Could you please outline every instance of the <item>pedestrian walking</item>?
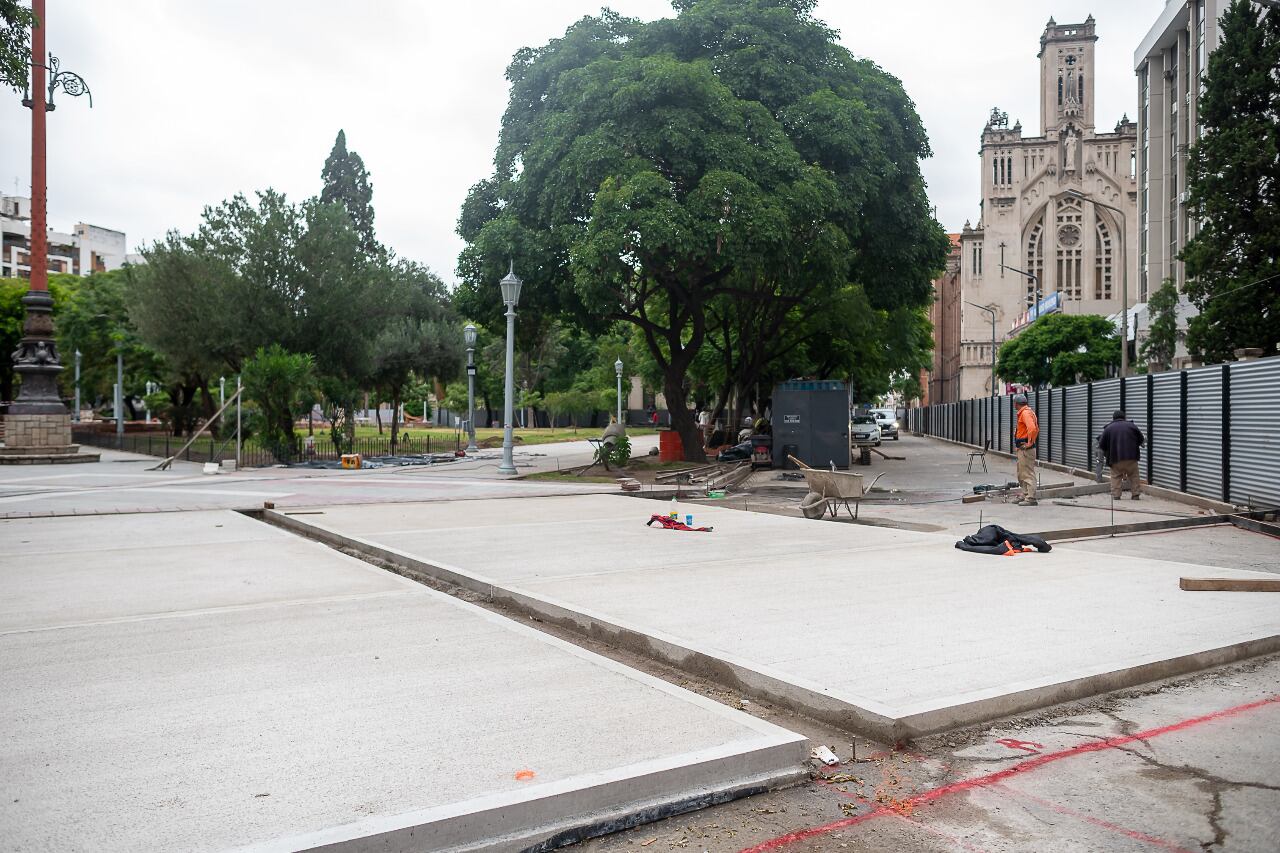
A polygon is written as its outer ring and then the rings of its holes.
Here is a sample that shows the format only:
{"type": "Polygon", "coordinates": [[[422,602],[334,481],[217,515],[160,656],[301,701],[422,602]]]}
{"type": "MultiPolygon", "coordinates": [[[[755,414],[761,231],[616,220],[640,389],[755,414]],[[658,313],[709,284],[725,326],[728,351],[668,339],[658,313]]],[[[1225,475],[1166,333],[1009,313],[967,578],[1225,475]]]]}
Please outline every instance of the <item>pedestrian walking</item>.
{"type": "Polygon", "coordinates": [[[1139,473],[1139,461],[1141,457],[1141,448],[1145,442],[1145,437],[1137,425],[1126,419],[1125,411],[1115,410],[1111,423],[1106,426],[1098,438],[1098,443],[1110,469],[1110,489],[1113,500],[1121,498],[1123,485],[1127,479],[1132,500],[1140,500],[1141,480],[1139,473]]]}
{"type": "Polygon", "coordinates": [[[1017,504],[1021,506],[1034,506],[1038,504],[1036,497],[1036,475],[1035,471],[1036,451],[1039,433],[1038,419],[1034,411],[1027,403],[1026,394],[1018,393],[1013,398],[1017,413],[1014,441],[1017,464],[1017,479],[1023,490],[1023,498],[1017,504]]]}

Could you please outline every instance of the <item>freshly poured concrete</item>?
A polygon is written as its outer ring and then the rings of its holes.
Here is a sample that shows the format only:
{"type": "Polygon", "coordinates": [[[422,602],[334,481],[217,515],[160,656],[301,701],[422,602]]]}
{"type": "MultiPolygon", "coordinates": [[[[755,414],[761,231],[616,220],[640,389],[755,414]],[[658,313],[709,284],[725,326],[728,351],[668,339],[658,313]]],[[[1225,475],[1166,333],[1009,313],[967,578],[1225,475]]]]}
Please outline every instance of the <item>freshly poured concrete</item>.
{"type": "Polygon", "coordinates": [[[0,521],[0,850],[301,849],[332,843],[343,849],[518,849],[576,827],[663,813],[795,778],[806,749],[802,738],[508,620],[233,512],[0,521]]]}
{"type": "Polygon", "coordinates": [[[434,504],[327,508],[321,515],[282,517],[282,521],[426,568],[437,575],[625,645],[881,737],[912,736],[1077,698],[1280,648],[1280,606],[1266,594],[1181,592],[1180,574],[1258,576],[1248,572],[1055,548],[1051,553],[1005,558],[961,552],[947,536],[690,506],[696,525],[714,525],[712,533],[677,532],[644,525],[650,514],[667,510],[667,504],[619,496],[571,496],[468,504],[434,504]]]}

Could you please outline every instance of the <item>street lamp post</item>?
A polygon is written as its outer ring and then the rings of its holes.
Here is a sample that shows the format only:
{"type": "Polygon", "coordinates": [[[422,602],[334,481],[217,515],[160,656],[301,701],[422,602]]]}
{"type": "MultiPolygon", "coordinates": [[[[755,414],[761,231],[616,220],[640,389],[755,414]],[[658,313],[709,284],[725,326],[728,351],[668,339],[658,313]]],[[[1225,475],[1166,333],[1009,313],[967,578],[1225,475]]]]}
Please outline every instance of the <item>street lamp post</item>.
{"type": "Polygon", "coordinates": [[[1123,210],[1107,203],[1099,201],[1074,189],[1069,189],[1060,194],[1079,200],[1090,202],[1096,206],[1108,209],[1120,217],[1120,239],[1122,262],[1122,281],[1121,294],[1122,300],[1121,323],[1121,358],[1120,375],[1125,378],[1129,372],[1128,343],[1128,298],[1127,275],[1128,268],[1127,245],[1127,218],[1123,210]]]}
{"type": "Polygon", "coordinates": [[[75,455],[77,449],[70,442],[70,417],[57,390],[57,376],[63,369],[57,349],[52,313],[53,301],[48,288],[48,261],[46,145],[47,112],[54,109],[53,97],[57,89],[74,96],[88,94],[92,102],[88,87],[79,75],[61,70],[57,58],[46,52],[46,0],[33,0],[31,8],[35,18],[31,33],[30,86],[21,103],[32,110],[31,135],[31,214],[29,248],[30,267],[28,292],[21,299],[24,315],[20,341],[12,356],[14,371],[22,380],[17,399],[9,406],[7,419],[11,452],[21,446],[41,455],[62,457],[75,455]]]}
{"type": "Polygon", "coordinates": [[[73,421],[80,422],[81,402],[81,396],[80,381],[82,353],[77,348],[74,352],[74,381],[75,387],[73,421]]]}
{"type": "Polygon", "coordinates": [[[118,442],[122,442],[122,438],[124,431],[123,419],[124,413],[123,372],[123,350],[118,345],[117,352],[117,372],[116,395],[116,431],[118,442]]]}
{"type": "Polygon", "coordinates": [[[515,474],[516,470],[513,460],[513,422],[515,309],[520,295],[522,280],[514,274],[513,262],[509,262],[509,272],[500,282],[503,301],[507,308],[506,315],[507,322],[505,372],[503,456],[497,472],[505,474],[515,474]]]}
{"type": "Polygon", "coordinates": [[[617,380],[617,423],[622,424],[622,385],[623,363],[620,358],[614,363],[617,380]]]}
{"type": "Polygon", "coordinates": [[[474,349],[477,335],[476,328],[473,324],[468,323],[464,328],[464,339],[466,347],[468,360],[467,365],[468,393],[468,432],[469,442],[465,452],[478,452],[478,447],[476,443],[476,433],[474,421],[475,408],[474,399],[474,384],[476,372],[474,360],[474,349]]]}
{"type": "Polygon", "coordinates": [[[1038,319],[1039,306],[1042,298],[1040,280],[1035,274],[1012,267],[1001,263],[1000,267],[1022,275],[1028,278],[1033,284],[1033,308],[1037,313],[1037,317],[1032,319],[1038,319]]]}
{"type": "MultiPolygon", "coordinates": [[[[988,313],[990,316],[992,340],[991,363],[991,395],[993,399],[997,396],[996,375],[996,314],[995,309],[964,300],[966,304],[988,313]]],[[[995,428],[995,408],[993,403],[991,414],[991,431],[990,435],[994,436],[995,428]]]]}

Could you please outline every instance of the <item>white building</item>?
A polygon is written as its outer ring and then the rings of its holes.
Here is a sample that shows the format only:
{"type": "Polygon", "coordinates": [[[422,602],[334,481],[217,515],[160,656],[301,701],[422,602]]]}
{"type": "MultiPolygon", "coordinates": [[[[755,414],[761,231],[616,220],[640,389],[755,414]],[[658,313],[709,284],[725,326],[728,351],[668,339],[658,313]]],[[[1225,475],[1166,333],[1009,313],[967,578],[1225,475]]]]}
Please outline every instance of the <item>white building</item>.
{"type": "MultiPolygon", "coordinates": [[[[81,275],[120,268],[126,261],[135,262],[134,258],[127,254],[125,233],[84,223],[77,223],[71,234],[48,230],[48,250],[49,272],[81,275]]],[[[0,195],[0,277],[17,277],[26,278],[30,276],[30,250],[31,200],[27,197],[0,195]]]]}
{"type": "MultiPolygon", "coordinates": [[[[960,399],[991,394],[992,314],[976,306],[994,310],[996,346],[1019,328],[1038,294],[1051,309],[1069,313],[1109,315],[1120,311],[1125,268],[1133,269],[1137,229],[1135,145],[1138,127],[1124,116],[1106,133],[1095,129],[1094,64],[1095,22],[1091,15],[1082,23],[1061,25],[1050,19],[1040,39],[1040,135],[1025,137],[1019,121],[1010,128],[1006,114],[994,109],[980,137],[982,202],[977,226],[967,223],[961,234],[960,399]],[[1124,211],[1121,216],[1093,201],[1124,211]]],[[[1136,290],[1132,274],[1128,276],[1130,305],[1136,290]]]]}
{"type": "MultiPolygon", "coordinates": [[[[1218,20],[1228,4],[1227,0],[1167,0],[1163,10],[1133,55],[1138,97],[1138,182],[1139,206],[1138,299],[1144,304],[1166,279],[1171,279],[1181,291],[1186,283],[1183,263],[1176,258],[1198,227],[1195,219],[1187,214],[1187,168],[1189,147],[1201,137],[1198,112],[1208,54],[1221,43],[1218,20]]],[[[1187,318],[1198,312],[1184,297],[1178,310],[1180,334],[1185,332],[1187,318]]],[[[1145,309],[1137,314],[1136,339],[1140,347],[1151,321],[1145,309]]],[[[1180,336],[1173,366],[1182,367],[1188,358],[1180,336]]]]}

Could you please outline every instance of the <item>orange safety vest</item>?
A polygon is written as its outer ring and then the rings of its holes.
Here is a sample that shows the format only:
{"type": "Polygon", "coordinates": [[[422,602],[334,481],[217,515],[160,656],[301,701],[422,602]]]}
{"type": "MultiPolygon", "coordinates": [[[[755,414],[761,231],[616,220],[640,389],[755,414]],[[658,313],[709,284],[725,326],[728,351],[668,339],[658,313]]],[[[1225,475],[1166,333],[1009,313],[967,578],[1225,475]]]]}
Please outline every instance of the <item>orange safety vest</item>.
{"type": "Polygon", "coordinates": [[[1027,439],[1021,446],[1032,446],[1037,444],[1039,432],[1038,420],[1032,408],[1028,405],[1023,407],[1018,413],[1015,434],[1015,439],[1027,439]]]}

